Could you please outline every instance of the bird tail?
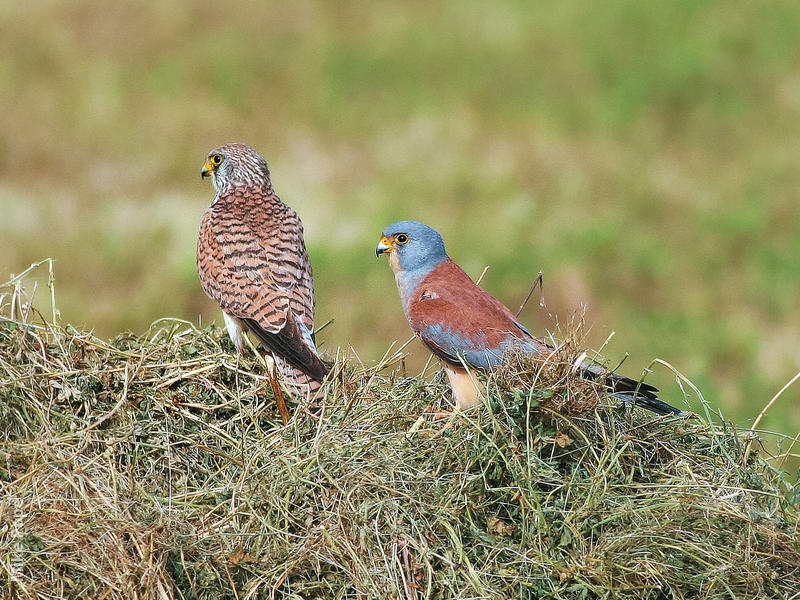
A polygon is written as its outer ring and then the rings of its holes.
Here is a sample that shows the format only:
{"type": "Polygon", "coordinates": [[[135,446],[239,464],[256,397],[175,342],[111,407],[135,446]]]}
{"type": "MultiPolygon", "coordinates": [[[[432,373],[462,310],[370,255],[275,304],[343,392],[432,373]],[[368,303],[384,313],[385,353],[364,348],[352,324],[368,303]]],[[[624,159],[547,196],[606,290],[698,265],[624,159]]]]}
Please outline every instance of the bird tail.
{"type": "Polygon", "coordinates": [[[608,371],[597,365],[585,362],[581,364],[582,375],[585,379],[595,381],[602,380],[611,396],[618,399],[627,404],[639,406],[659,415],[672,415],[685,416],[690,414],[658,399],[658,389],[651,385],[608,371]]]}
{"type": "Polygon", "coordinates": [[[292,365],[283,359],[273,354],[278,373],[279,373],[284,384],[293,395],[304,397],[310,402],[317,397],[322,385],[322,381],[318,380],[292,365]]]}

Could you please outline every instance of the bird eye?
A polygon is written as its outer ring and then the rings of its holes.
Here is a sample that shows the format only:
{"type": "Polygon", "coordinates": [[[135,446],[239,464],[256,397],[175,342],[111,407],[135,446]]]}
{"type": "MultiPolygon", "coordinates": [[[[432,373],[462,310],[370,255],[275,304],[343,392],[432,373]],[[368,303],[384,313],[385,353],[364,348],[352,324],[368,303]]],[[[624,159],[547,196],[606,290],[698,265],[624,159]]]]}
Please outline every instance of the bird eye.
{"type": "Polygon", "coordinates": [[[221,155],[217,154],[215,154],[211,159],[213,164],[217,166],[221,164],[222,160],[223,160],[221,155]]]}
{"type": "Polygon", "coordinates": [[[402,234],[398,234],[395,238],[395,241],[400,245],[402,245],[406,244],[409,240],[408,235],[404,233],[400,233],[402,234]]]}

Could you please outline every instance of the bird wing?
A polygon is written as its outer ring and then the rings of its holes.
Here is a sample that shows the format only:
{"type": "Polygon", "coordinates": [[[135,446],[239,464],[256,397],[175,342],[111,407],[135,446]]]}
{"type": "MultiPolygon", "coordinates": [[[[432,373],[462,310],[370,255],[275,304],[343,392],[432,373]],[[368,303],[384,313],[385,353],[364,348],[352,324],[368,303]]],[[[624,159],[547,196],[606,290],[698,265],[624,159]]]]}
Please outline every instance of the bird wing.
{"type": "Polygon", "coordinates": [[[465,272],[452,261],[448,259],[436,267],[418,284],[408,305],[408,318],[413,330],[436,355],[450,364],[458,366],[464,361],[469,366],[485,370],[498,366],[503,354],[516,343],[528,351],[536,351],[546,348],[542,342],[533,338],[504,305],[474,283],[465,272]]]}
{"type": "MultiPolygon", "coordinates": [[[[409,303],[408,318],[413,330],[435,355],[451,365],[462,366],[462,360],[469,366],[484,370],[492,369],[499,364],[504,353],[516,344],[523,350],[536,354],[548,354],[553,351],[545,342],[532,336],[510,311],[507,307],[473,282],[465,272],[449,258],[430,272],[417,286],[409,303]]],[[[588,380],[598,380],[604,384],[610,395],[626,402],[635,404],[659,414],[688,414],[656,398],[658,389],[652,386],[612,372],[589,362],[580,364],[581,376],[588,380]]]]}
{"type": "Polygon", "coordinates": [[[295,319],[293,313],[289,312],[286,324],[280,332],[272,333],[261,327],[259,323],[247,318],[242,319],[248,328],[264,346],[307,374],[320,381],[324,378],[329,369],[320,359],[310,338],[310,334],[299,321],[295,319]]]}
{"type": "Polygon", "coordinates": [[[259,340],[270,350],[286,358],[288,362],[310,374],[320,373],[323,377],[327,369],[317,356],[313,336],[314,297],[311,266],[303,239],[302,225],[295,211],[286,205],[270,190],[262,190],[253,186],[237,186],[218,196],[207,211],[201,224],[198,247],[198,267],[203,288],[230,315],[241,319],[259,340]]]}

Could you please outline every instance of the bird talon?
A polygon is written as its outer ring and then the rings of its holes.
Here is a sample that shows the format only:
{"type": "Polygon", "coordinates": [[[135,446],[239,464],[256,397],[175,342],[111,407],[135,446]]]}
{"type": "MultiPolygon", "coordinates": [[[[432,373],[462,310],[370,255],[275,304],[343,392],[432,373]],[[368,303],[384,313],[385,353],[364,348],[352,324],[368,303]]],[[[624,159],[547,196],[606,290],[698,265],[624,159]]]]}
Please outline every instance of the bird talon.
{"type": "Polygon", "coordinates": [[[423,416],[429,416],[432,421],[438,421],[450,418],[456,414],[452,411],[448,411],[436,409],[432,403],[424,410],[423,416]]]}

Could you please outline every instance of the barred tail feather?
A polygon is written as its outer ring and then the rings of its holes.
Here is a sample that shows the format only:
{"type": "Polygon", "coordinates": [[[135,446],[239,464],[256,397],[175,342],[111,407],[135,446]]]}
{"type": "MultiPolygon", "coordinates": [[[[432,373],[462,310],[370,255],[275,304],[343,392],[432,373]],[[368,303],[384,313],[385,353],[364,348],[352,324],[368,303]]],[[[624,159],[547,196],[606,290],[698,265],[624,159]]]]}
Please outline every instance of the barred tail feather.
{"type": "Polygon", "coordinates": [[[276,367],[282,381],[286,387],[293,395],[303,397],[309,402],[319,395],[318,393],[322,386],[322,381],[316,379],[307,374],[279,357],[272,355],[275,361],[276,367]]]}

